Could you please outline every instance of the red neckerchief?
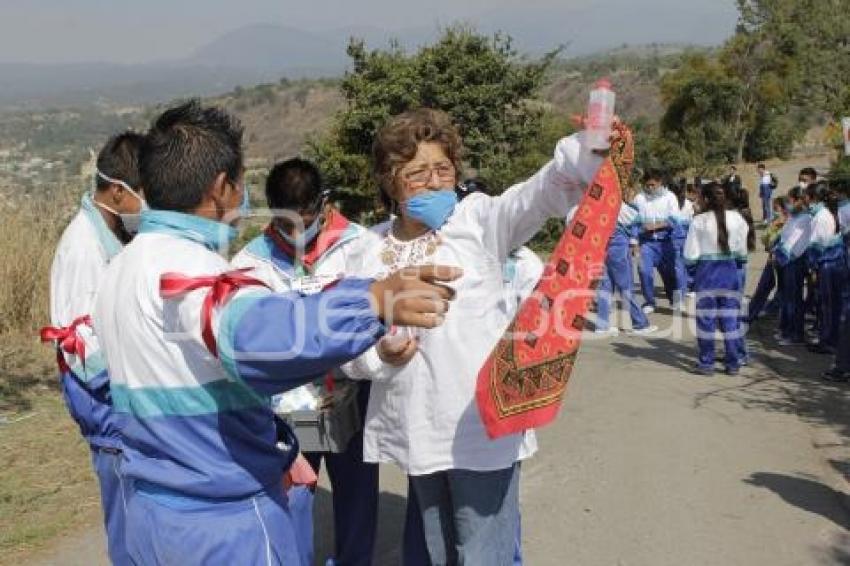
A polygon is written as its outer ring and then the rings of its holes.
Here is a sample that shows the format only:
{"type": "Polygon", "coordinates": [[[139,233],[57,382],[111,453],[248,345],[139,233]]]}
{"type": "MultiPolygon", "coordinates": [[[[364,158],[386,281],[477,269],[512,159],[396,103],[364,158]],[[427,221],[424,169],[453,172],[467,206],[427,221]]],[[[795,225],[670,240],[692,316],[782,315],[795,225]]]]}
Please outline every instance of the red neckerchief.
{"type": "Polygon", "coordinates": [[[340,240],[351,222],[346,217],[336,210],[331,210],[326,219],[325,223],[317,237],[308,247],[302,256],[298,258],[296,249],[292,245],[285,241],[272,223],[266,227],[265,234],[272,239],[276,246],[290,258],[298,261],[310,271],[314,264],[332,247],[340,240]]]}
{"type": "Polygon", "coordinates": [[[544,426],[556,418],[578,352],[590,299],[594,292],[604,265],[608,241],[614,229],[622,201],[620,179],[629,179],[635,149],[631,132],[623,125],[619,125],[610,158],[605,160],[580,201],[578,211],[570,222],[550,258],[543,275],[531,296],[525,299],[510,326],[495,347],[479,372],[476,391],[478,409],[489,437],[496,438],[544,426]]]}

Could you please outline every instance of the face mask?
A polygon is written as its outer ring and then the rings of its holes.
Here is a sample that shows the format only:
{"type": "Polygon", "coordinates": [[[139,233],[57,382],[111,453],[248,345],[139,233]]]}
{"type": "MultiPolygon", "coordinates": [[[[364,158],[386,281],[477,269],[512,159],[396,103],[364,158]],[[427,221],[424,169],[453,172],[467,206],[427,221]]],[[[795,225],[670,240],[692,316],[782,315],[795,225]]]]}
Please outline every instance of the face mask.
{"type": "Polygon", "coordinates": [[[808,185],[809,184],[803,181],[799,181],[798,184],[799,188],[804,190],[805,189],[807,188],[808,185]]]}
{"type": "Polygon", "coordinates": [[[140,209],[139,213],[122,213],[118,212],[104,204],[95,201],[96,205],[120,218],[123,228],[130,236],[134,236],[138,233],[141,217],[141,212],[149,209],[145,200],[125,182],[108,176],[96,169],[96,176],[110,183],[117,184],[121,186],[129,193],[140,201],[140,209]]]}
{"type": "Polygon", "coordinates": [[[316,239],[320,231],[321,223],[321,216],[319,216],[301,233],[296,237],[290,236],[278,228],[276,228],[278,232],[287,243],[297,249],[304,249],[316,239]]]}
{"type": "Polygon", "coordinates": [[[453,189],[421,192],[407,200],[403,207],[411,218],[419,221],[434,230],[438,229],[443,226],[453,212],[458,200],[457,195],[453,189]]]}

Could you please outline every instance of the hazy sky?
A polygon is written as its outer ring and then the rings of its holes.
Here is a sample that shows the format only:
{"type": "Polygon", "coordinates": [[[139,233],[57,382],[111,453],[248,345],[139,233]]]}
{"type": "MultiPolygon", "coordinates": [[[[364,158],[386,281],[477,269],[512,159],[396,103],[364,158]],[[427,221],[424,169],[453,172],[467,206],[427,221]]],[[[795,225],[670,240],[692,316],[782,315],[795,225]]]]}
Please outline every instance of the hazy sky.
{"type": "MultiPolygon", "coordinates": [[[[542,21],[551,21],[551,14],[569,14],[602,7],[613,10],[626,5],[644,7],[653,15],[633,23],[646,31],[646,44],[665,32],[666,22],[658,15],[668,10],[693,12],[696,19],[707,17],[729,29],[712,30],[711,41],[731,34],[735,21],[734,0],[431,0],[424,1],[380,0],[145,0],[130,2],[126,0],[0,0],[0,62],[55,62],[108,61],[128,63],[180,58],[225,32],[248,24],[275,23],[308,30],[324,30],[353,26],[368,26],[392,29],[434,26],[460,20],[473,22],[491,17],[505,10],[515,11],[522,5],[526,23],[539,15],[542,21]]],[[[597,33],[616,36],[617,30],[599,29],[597,33]]]]}

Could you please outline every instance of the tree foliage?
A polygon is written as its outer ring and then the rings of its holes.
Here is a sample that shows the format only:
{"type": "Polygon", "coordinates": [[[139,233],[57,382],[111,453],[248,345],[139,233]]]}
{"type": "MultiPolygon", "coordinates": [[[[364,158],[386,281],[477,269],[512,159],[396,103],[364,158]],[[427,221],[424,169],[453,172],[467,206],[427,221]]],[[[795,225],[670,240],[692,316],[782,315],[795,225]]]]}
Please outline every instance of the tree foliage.
{"type": "Polygon", "coordinates": [[[369,50],[361,40],[351,40],[347,51],[353,65],[340,86],[348,104],[337,115],[328,134],[309,143],[308,150],[321,166],[329,181],[340,187],[342,205],[346,213],[367,221],[376,203],[376,189],[369,170],[369,158],[372,142],[378,128],[394,115],[419,106],[438,108],[449,113],[459,128],[466,148],[465,163],[478,174],[486,178],[494,188],[503,188],[540,165],[540,145],[546,131],[543,107],[534,101],[542,85],[545,73],[557,51],[551,53],[538,61],[528,62],[519,57],[509,36],[498,34],[491,36],[480,35],[467,27],[449,27],[436,43],[409,55],[395,42],[385,49],[369,50]]]}
{"type": "Polygon", "coordinates": [[[738,0],[739,20],[736,32],[715,54],[687,58],[681,67],[663,78],[662,89],[666,110],[658,131],[648,144],[659,151],[659,157],[679,166],[710,168],[727,162],[744,160],[755,161],[775,157],[788,157],[795,141],[802,137],[809,127],[825,119],[836,118],[850,109],[850,0],[738,0]]]}

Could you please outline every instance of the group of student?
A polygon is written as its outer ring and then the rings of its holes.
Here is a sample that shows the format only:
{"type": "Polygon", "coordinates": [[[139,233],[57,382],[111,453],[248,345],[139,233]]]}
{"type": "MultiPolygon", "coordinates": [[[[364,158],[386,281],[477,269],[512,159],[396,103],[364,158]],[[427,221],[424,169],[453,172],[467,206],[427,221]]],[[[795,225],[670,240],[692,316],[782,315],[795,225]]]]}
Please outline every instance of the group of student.
{"type": "MultiPolygon", "coordinates": [[[[126,132],[111,138],[98,154],[92,186],[60,240],[51,271],[51,327],[44,329],[42,339],[55,342],[63,396],[89,445],[101,492],[110,557],[113,564],[313,564],[313,500],[319,468],[325,462],[333,494],[335,545],[331,564],[372,564],[378,512],[378,463],[394,463],[408,476],[408,505],[401,548],[404,564],[522,564],[519,488],[521,464],[538,450],[533,429],[491,440],[476,409],[475,392],[479,369],[544,271],[541,261],[523,245],[551,218],[568,217],[604,159],[585,145],[582,132],[559,141],[552,160],[530,178],[493,197],[480,181],[462,182],[462,140],[447,114],[419,108],[393,117],[376,132],[371,161],[377,193],[390,220],[368,229],[344,217],[316,165],[297,157],[274,165],[265,182],[268,225],[240,250],[233,250],[239,220],[252,214],[244,174],[241,124],[224,110],[191,101],[162,112],[145,134],[126,132]],[[282,395],[329,382],[355,387],[360,424],[342,452],[300,452],[296,434],[273,412],[282,395]]],[[[828,379],[848,380],[850,348],[836,348],[850,339],[846,241],[850,220],[847,187],[821,182],[808,168],[787,196],[774,201],[764,240],[771,255],[748,309],[743,309],[744,267],[755,236],[746,192],[732,176],[724,182],[667,183],[659,171],[646,171],[641,194],[622,206],[609,245],[597,306],[597,332],[610,334],[610,294],[617,290],[625,300],[636,335],[656,332],[648,317],[655,310],[654,271],[660,273],[669,302],[677,310],[689,292],[696,297],[700,373],[714,372],[716,327],[725,336],[725,371],[735,373],[748,360],[744,330],[773,304],[779,305],[781,344],[803,344],[805,312],[816,312],[817,352],[840,352],[828,379]],[[633,297],[632,255],[637,253],[643,305],[633,297]]]]}
{"type": "Polygon", "coordinates": [[[845,382],[850,378],[850,275],[848,247],[850,243],[850,179],[836,176],[821,180],[814,168],[806,167],[799,172],[798,183],[784,195],[772,199],[771,213],[764,218],[766,226],[763,242],[769,257],[750,303],[745,322],[752,325],[766,311],[779,313],[778,329],[774,336],[778,345],[785,347],[806,346],[812,353],[835,356],[835,364],[821,376],[828,381],[845,382]]]}
{"type": "Polygon", "coordinates": [[[692,185],[683,180],[673,182],[660,170],[650,169],[643,174],[641,190],[630,203],[622,203],[615,232],[610,241],[606,261],[606,276],[601,283],[597,300],[597,334],[615,335],[619,332],[609,324],[611,291],[617,289],[631,314],[631,334],[650,335],[659,329],[647,319],[657,308],[654,285],[655,271],[659,273],[666,296],[674,312],[681,312],[686,296],[696,296],[698,351],[697,372],[707,374],[713,373],[715,360],[714,341],[718,325],[727,343],[725,363],[726,372],[735,374],[746,361],[746,349],[739,323],[746,260],[753,236],[746,195],[732,176],[723,184],[696,180],[692,185]],[[639,307],[632,290],[632,255],[638,256],[638,272],[644,303],[639,307]]]}
{"type": "Polygon", "coordinates": [[[749,303],[744,301],[747,255],[756,248],[756,231],[747,193],[734,166],[723,181],[665,182],[665,174],[651,169],[644,174],[642,192],[622,207],[615,232],[609,244],[605,275],[597,299],[597,333],[610,335],[618,333],[608,325],[611,291],[618,290],[631,316],[633,332],[640,335],[657,331],[645,315],[655,312],[654,271],[658,270],[667,296],[674,310],[681,308],[682,296],[694,296],[698,350],[697,373],[711,375],[715,370],[715,339],[718,328],[723,338],[725,372],[734,375],[750,361],[746,337],[749,328],[766,311],[780,314],[775,338],[780,346],[807,346],[811,352],[836,356],[834,367],[823,374],[824,379],[841,382],[850,379],[850,315],[850,286],[847,248],[850,238],[850,182],[841,178],[821,179],[811,166],[800,170],[797,184],[785,196],[773,197],[778,181],[762,164],[758,164],[759,196],[770,204],[763,206],[764,233],[761,240],[769,256],[749,303]],[[641,309],[633,296],[630,245],[639,259],[638,270],[644,302],[641,309]],[[811,314],[811,326],[806,327],[806,313],[811,314]]]}
{"type": "Polygon", "coordinates": [[[460,185],[462,141],[448,115],[435,109],[416,109],[393,117],[378,130],[371,155],[376,191],[391,219],[368,230],[346,218],[334,204],[334,194],[313,164],[297,158],[273,166],[264,188],[271,219],[262,233],[233,255],[238,221],[250,213],[240,123],[223,110],[191,101],[163,111],[145,134],[127,132],[111,138],[98,155],[93,185],[60,239],[51,272],[51,326],[41,336],[56,344],[62,390],[69,410],[89,444],[101,491],[110,560],[115,564],[312,564],[312,501],[318,468],[324,460],[333,490],[336,565],[372,564],[376,531],[379,463],[394,463],[408,475],[408,506],[402,548],[404,564],[521,564],[519,493],[520,463],[538,450],[533,430],[489,439],[474,402],[478,371],[544,270],[540,262],[524,245],[551,217],[562,217],[578,202],[604,159],[577,134],[559,141],[553,159],[531,178],[494,197],[473,182],[460,185]],[[272,411],[278,395],[328,380],[355,380],[361,413],[360,428],[341,453],[300,453],[296,434],[272,411]]]}

